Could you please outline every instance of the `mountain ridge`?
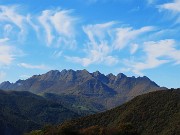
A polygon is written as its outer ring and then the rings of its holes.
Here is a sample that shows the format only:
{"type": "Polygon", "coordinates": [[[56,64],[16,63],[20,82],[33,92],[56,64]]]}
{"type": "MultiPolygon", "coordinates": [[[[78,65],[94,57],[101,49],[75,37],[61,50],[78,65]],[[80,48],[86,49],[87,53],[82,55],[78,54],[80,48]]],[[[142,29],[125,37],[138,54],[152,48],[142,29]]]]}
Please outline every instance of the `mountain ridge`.
{"type": "Polygon", "coordinates": [[[86,70],[79,70],[75,71],[71,69],[69,70],[65,69],[61,71],[56,70],[52,70],[44,74],[40,75],[35,75],[25,80],[19,80],[14,83],[4,82],[0,84],[0,89],[7,90],[11,90],[24,91],[26,90],[36,94],[50,93],[54,93],[60,95],[73,95],[86,98],[90,98],[98,103],[99,102],[101,103],[108,109],[112,108],[125,102],[131,99],[136,96],[149,92],[157,90],[164,89],[160,87],[155,83],[145,76],[141,77],[128,77],[122,73],[115,75],[111,74],[105,75],[97,71],[91,73],[86,70]]]}

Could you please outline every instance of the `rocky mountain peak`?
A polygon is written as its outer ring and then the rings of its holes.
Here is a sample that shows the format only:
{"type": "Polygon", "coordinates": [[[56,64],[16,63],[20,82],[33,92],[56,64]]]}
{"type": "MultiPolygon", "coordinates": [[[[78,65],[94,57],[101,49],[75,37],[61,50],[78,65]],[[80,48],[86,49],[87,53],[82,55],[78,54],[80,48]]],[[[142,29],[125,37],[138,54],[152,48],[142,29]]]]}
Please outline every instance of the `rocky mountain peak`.
{"type": "Polygon", "coordinates": [[[126,74],[120,73],[115,77],[120,78],[126,78],[128,76],[124,75],[126,74]]]}
{"type": "Polygon", "coordinates": [[[81,70],[77,70],[76,73],[77,74],[86,75],[90,75],[90,73],[85,69],[81,70]]]}
{"type": "Polygon", "coordinates": [[[1,83],[1,85],[10,84],[12,84],[8,81],[5,81],[1,83]]]}
{"type": "Polygon", "coordinates": [[[46,73],[47,74],[52,75],[56,75],[60,73],[59,70],[52,70],[46,73]]]}
{"type": "Polygon", "coordinates": [[[108,80],[107,76],[106,76],[98,71],[95,72],[94,73],[93,71],[92,76],[97,79],[106,84],[107,82],[108,84],[108,80]]]}
{"type": "Polygon", "coordinates": [[[113,74],[111,73],[105,76],[107,77],[111,80],[113,80],[117,77],[113,74]]]}
{"type": "Polygon", "coordinates": [[[67,70],[65,69],[61,71],[61,75],[63,75],[67,73],[67,70]]]}
{"type": "Polygon", "coordinates": [[[6,82],[2,82],[0,85],[1,90],[2,89],[7,88],[12,84],[8,81],[4,81],[6,82]]]}
{"type": "Polygon", "coordinates": [[[98,76],[103,75],[98,71],[91,73],[95,76],[98,76]]]}
{"type": "Polygon", "coordinates": [[[60,72],[57,70],[52,70],[48,72],[38,77],[40,77],[40,80],[55,80],[59,78],[60,72]]]}

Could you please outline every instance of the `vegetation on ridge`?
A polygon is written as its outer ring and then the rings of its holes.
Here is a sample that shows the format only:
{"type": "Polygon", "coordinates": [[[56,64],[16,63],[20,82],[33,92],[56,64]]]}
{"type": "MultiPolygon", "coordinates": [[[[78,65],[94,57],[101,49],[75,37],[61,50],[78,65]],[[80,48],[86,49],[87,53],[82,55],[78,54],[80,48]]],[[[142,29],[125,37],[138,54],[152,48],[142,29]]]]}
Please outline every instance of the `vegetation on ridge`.
{"type": "MultiPolygon", "coordinates": [[[[50,127],[52,128],[47,127],[35,134],[38,135],[47,135],[52,133],[52,135],[69,135],[73,132],[84,135],[102,135],[104,131],[108,131],[104,134],[110,135],[114,134],[125,135],[133,135],[137,134],[144,135],[176,135],[180,134],[180,89],[175,90],[169,90],[153,92],[139,96],[128,102],[118,107],[103,113],[96,114],[81,118],[76,120],[70,121],[55,127],[50,127]],[[111,132],[109,134],[109,128],[111,132]]],[[[35,131],[34,131],[28,135],[34,135],[35,131]]]]}
{"type": "Polygon", "coordinates": [[[64,107],[60,104],[47,100],[44,98],[40,96],[38,96],[29,92],[4,91],[0,90],[0,134],[3,135],[12,135],[10,134],[16,135],[20,135],[25,132],[29,132],[29,131],[42,128],[45,124],[55,124],[64,122],[66,120],[70,120],[70,119],[79,117],[80,116],[76,113],[64,107]]]}

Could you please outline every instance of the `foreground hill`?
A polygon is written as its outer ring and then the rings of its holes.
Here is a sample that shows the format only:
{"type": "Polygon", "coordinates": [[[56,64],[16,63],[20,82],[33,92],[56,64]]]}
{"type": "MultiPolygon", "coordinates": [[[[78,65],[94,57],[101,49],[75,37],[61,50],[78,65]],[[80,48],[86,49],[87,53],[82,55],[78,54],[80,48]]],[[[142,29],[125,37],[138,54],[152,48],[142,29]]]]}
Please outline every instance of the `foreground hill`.
{"type": "Polygon", "coordinates": [[[120,73],[116,76],[112,74],[106,75],[102,74],[98,71],[90,73],[86,70],[76,70],[78,71],[70,70],[62,70],[61,72],[57,70],[53,70],[41,75],[35,75],[30,78],[26,80],[18,80],[16,83],[4,82],[0,84],[0,89],[7,90],[28,91],[32,92],[36,94],[48,93],[52,93],[62,95],[66,95],[67,98],[73,96],[77,96],[83,99],[87,99],[91,102],[97,103],[104,107],[99,108],[99,111],[103,110],[103,108],[109,109],[121,104],[129,100],[138,95],[149,92],[162,89],[157,84],[146,77],[137,77],[139,78],[132,77],[128,77],[124,74],[120,73]]]}
{"type": "Polygon", "coordinates": [[[169,90],[153,92],[139,96],[128,102],[118,107],[108,111],[101,113],[81,118],[80,119],[68,122],[56,127],[47,127],[40,131],[35,131],[29,134],[32,135],[36,133],[36,135],[47,135],[50,133],[54,135],[61,135],[59,134],[68,135],[72,134],[91,135],[111,135],[115,134],[122,135],[133,135],[137,134],[142,135],[179,135],[180,133],[180,89],[176,90],[169,90]]]}
{"type": "Polygon", "coordinates": [[[79,117],[79,115],[71,110],[67,109],[60,104],[47,100],[44,98],[31,93],[26,91],[27,92],[21,91],[23,92],[11,91],[4,91],[0,90],[0,135],[20,135],[25,132],[40,128],[46,124],[55,124],[60,123],[66,120],[79,117]]]}

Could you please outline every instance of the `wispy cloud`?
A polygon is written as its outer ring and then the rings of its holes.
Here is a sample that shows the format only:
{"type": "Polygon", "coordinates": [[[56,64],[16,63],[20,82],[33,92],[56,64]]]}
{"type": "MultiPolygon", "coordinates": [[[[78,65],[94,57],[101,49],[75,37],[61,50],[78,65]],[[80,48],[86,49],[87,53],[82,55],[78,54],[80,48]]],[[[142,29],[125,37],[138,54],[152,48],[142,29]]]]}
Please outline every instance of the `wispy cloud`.
{"type": "MultiPolygon", "coordinates": [[[[126,47],[130,43],[139,36],[144,33],[154,30],[154,27],[149,26],[147,27],[143,27],[139,29],[135,30],[133,28],[129,27],[117,27],[118,23],[113,21],[101,24],[89,25],[83,26],[84,33],[85,33],[88,38],[88,40],[85,44],[84,53],[85,51],[86,56],[84,57],[75,57],[65,56],[68,60],[82,64],[84,66],[88,66],[91,64],[99,63],[103,63],[109,65],[114,65],[118,63],[119,62],[119,58],[115,55],[113,55],[114,51],[119,51],[126,47]]],[[[137,51],[138,47],[134,45],[133,51],[131,48],[132,53],[136,53],[134,52],[137,51]]]]}
{"type": "Polygon", "coordinates": [[[9,43],[6,43],[10,40],[7,38],[2,38],[4,39],[0,39],[0,66],[5,66],[3,65],[7,66],[5,65],[10,65],[15,58],[15,48],[7,44],[9,43]]]}
{"type": "Polygon", "coordinates": [[[168,12],[172,13],[173,17],[176,18],[176,23],[180,23],[180,7],[179,9],[180,5],[180,0],[174,0],[173,2],[167,3],[160,5],[156,6],[158,7],[160,11],[170,11],[168,12]]]}
{"type": "Polygon", "coordinates": [[[61,51],[57,51],[57,50],[53,52],[52,57],[54,58],[58,58],[62,56],[63,52],[61,51]]]}
{"type": "Polygon", "coordinates": [[[130,48],[130,53],[133,54],[138,50],[139,45],[137,44],[131,44],[130,46],[131,50],[130,48]]]}
{"type": "Polygon", "coordinates": [[[53,9],[49,9],[45,10],[40,13],[35,13],[33,14],[19,11],[20,6],[18,5],[14,5],[8,6],[0,5],[0,23],[2,24],[4,31],[4,36],[11,38],[9,39],[17,40],[17,39],[22,42],[31,31],[33,28],[35,32],[40,41],[45,41],[48,46],[56,45],[56,47],[61,46],[65,46],[69,48],[73,48],[76,44],[76,37],[75,26],[77,22],[78,19],[72,15],[73,10],[64,10],[59,8],[53,9]],[[42,40],[42,39],[43,34],[46,40],[42,40]]]}
{"type": "Polygon", "coordinates": [[[139,36],[145,33],[155,30],[155,28],[151,26],[146,26],[148,27],[143,27],[139,29],[135,30],[131,27],[121,28],[117,28],[116,31],[115,36],[115,40],[113,44],[114,48],[117,49],[123,49],[128,43],[133,42],[131,41],[135,39],[139,36]]]}
{"type": "Polygon", "coordinates": [[[158,6],[160,7],[158,8],[167,10],[177,13],[178,12],[179,14],[180,10],[180,7],[179,9],[180,5],[180,0],[174,0],[174,1],[170,3],[166,3],[158,6]]]}
{"type": "MultiPolygon", "coordinates": [[[[26,27],[25,25],[26,21],[26,17],[18,12],[19,5],[18,7],[18,5],[8,6],[4,6],[0,5],[0,23],[2,22],[6,22],[11,23],[18,28],[16,30],[19,32],[18,37],[19,39],[20,37],[22,41],[22,36],[23,38],[25,34],[26,36],[26,27]]],[[[5,28],[5,32],[9,31],[9,33],[12,29],[12,25],[5,25],[4,30],[5,28]]]]}
{"type": "Polygon", "coordinates": [[[40,65],[34,65],[26,63],[22,63],[18,64],[18,66],[29,69],[34,69],[47,70],[49,69],[49,67],[42,64],[40,65]]]}
{"type": "Polygon", "coordinates": [[[91,46],[90,48],[89,46],[89,52],[88,49],[86,51],[87,57],[82,58],[78,57],[72,57],[66,56],[65,58],[69,60],[70,61],[81,64],[86,67],[90,65],[91,64],[98,64],[103,63],[107,65],[113,65],[117,64],[119,60],[114,56],[111,55],[111,50],[105,42],[103,43],[102,41],[102,43],[95,47],[91,46]]]}
{"type": "Polygon", "coordinates": [[[84,66],[89,66],[90,64],[97,63],[95,64],[103,63],[108,65],[112,65],[118,63],[118,59],[115,57],[111,55],[112,49],[113,48],[109,45],[109,41],[106,39],[108,35],[109,36],[108,32],[112,32],[111,31],[112,26],[117,22],[107,22],[109,23],[91,25],[83,26],[83,29],[88,38],[88,40],[85,44],[85,48],[84,50],[87,56],[83,58],[77,57],[72,57],[66,56],[67,59],[74,62],[82,64],[84,66]]]}
{"type": "Polygon", "coordinates": [[[167,63],[172,62],[175,64],[180,64],[180,50],[177,50],[175,46],[175,40],[171,39],[165,39],[167,40],[153,41],[145,42],[143,46],[144,46],[143,50],[145,54],[144,59],[140,61],[138,61],[138,59],[127,60],[127,58],[124,62],[127,66],[129,70],[136,74],[141,75],[143,70],[155,68],[163,64],[167,63]]]}
{"type": "Polygon", "coordinates": [[[58,9],[54,10],[44,10],[40,16],[39,15],[38,19],[40,23],[43,27],[45,31],[47,40],[47,45],[50,46],[54,41],[57,36],[56,42],[59,44],[68,45],[72,47],[76,44],[75,37],[75,32],[74,27],[76,23],[77,18],[73,17],[71,14],[72,11],[70,10],[65,10],[58,9]]]}

